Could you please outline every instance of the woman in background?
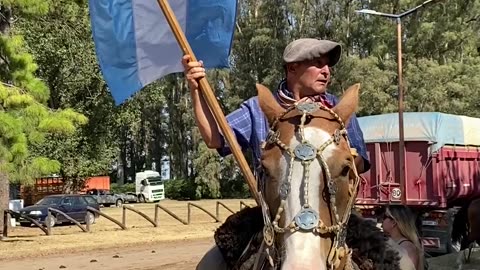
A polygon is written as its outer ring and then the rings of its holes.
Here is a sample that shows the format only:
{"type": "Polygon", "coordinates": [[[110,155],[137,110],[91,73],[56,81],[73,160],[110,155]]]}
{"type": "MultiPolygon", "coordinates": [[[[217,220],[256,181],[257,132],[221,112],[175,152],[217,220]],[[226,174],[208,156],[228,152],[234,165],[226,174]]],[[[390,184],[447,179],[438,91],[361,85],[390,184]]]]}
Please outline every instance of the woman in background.
{"type": "Polygon", "coordinates": [[[396,205],[394,206],[388,206],[384,214],[382,226],[385,233],[387,233],[390,237],[395,242],[406,251],[409,257],[415,266],[416,270],[423,270],[425,261],[423,247],[420,241],[418,232],[416,228],[415,217],[408,207],[401,205],[396,205]]]}

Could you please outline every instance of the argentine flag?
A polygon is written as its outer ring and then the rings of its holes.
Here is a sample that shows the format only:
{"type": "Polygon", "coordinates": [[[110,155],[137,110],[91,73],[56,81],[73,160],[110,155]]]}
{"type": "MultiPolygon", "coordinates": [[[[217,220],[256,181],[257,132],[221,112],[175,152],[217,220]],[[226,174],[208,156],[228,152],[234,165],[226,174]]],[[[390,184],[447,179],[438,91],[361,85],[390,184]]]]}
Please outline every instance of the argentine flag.
{"type": "MultiPolygon", "coordinates": [[[[154,81],[172,73],[183,72],[181,60],[183,54],[159,5],[156,0],[89,0],[89,6],[93,37],[97,58],[104,78],[117,105],[122,103],[136,92],[154,81]]],[[[228,58],[230,54],[235,26],[237,4],[237,0],[169,0],[170,5],[197,59],[203,61],[206,68],[224,68],[229,67],[228,58]]]]}

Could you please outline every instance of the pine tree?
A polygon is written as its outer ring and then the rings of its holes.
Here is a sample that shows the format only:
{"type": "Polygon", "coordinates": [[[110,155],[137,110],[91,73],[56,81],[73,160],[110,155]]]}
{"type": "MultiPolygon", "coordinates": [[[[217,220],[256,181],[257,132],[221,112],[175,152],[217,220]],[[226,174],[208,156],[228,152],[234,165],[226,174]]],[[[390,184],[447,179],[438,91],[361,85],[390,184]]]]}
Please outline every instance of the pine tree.
{"type": "Polygon", "coordinates": [[[71,108],[86,115],[89,119],[88,124],[81,127],[74,135],[67,138],[59,138],[55,136],[48,136],[47,141],[31,152],[59,161],[61,165],[60,174],[64,182],[64,192],[77,191],[83,188],[88,177],[98,175],[108,175],[112,167],[112,163],[117,155],[118,136],[114,135],[115,127],[116,113],[120,107],[115,107],[113,100],[104,81],[98,65],[93,42],[90,22],[89,11],[87,3],[78,4],[72,3],[63,5],[56,5],[45,14],[41,16],[20,16],[15,22],[15,30],[23,35],[28,52],[33,55],[39,68],[36,74],[46,84],[50,91],[48,106],[52,109],[65,108],[71,108]]]}
{"type": "MultiPolygon", "coordinates": [[[[38,67],[34,62],[32,55],[26,52],[22,37],[15,32],[13,15],[32,16],[39,16],[46,13],[53,2],[38,0],[7,0],[0,2],[0,88],[0,214],[8,209],[9,193],[9,184],[17,182],[22,183],[29,183],[36,177],[57,172],[60,168],[59,162],[42,156],[31,155],[30,148],[43,142],[48,134],[55,134],[55,136],[67,136],[75,132],[77,125],[87,123],[86,117],[70,109],[52,111],[46,105],[49,98],[49,91],[45,84],[34,75],[38,67]]],[[[3,228],[3,218],[0,218],[0,228],[3,228]]]]}

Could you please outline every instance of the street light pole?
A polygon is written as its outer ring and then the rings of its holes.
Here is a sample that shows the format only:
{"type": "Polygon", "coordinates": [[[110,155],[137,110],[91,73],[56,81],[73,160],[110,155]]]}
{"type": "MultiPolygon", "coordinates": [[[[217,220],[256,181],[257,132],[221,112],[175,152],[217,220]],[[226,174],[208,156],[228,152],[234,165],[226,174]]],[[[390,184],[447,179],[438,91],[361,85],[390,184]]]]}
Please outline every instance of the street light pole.
{"type": "Polygon", "coordinates": [[[396,20],[397,30],[397,62],[398,84],[398,109],[399,131],[399,180],[401,195],[401,201],[403,205],[406,205],[406,199],[405,186],[406,182],[405,175],[405,152],[404,129],[403,112],[404,114],[404,98],[403,77],[402,54],[402,24],[401,20],[402,18],[411,14],[420,8],[435,0],[428,0],[415,7],[400,14],[393,14],[378,12],[373,10],[367,9],[357,10],[356,13],[374,15],[394,19],[396,20]]]}
{"type": "Polygon", "coordinates": [[[405,190],[406,186],[405,167],[405,153],[404,130],[404,120],[403,116],[404,108],[404,99],[403,76],[402,53],[402,36],[401,17],[398,17],[396,21],[397,21],[397,62],[398,84],[398,109],[399,131],[399,170],[401,198],[402,205],[406,205],[406,195],[405,190]]]}

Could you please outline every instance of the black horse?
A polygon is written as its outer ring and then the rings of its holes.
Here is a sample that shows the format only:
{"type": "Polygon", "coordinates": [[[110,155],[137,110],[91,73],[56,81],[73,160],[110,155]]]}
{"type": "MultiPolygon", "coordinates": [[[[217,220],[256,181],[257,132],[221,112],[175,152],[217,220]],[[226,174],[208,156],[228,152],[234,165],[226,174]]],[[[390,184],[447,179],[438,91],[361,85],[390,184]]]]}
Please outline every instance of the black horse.
{"type": "Polygon", "coordinates": [[[469,248],[469,254],[467,257],[467,262],[470,257],[471,251],[475,243],[480,244],[480,196],[463,205],[460,209],[455,216],[454,222],[452,226],[452,241],[461,243],[460,250],[464,250],[469,248]]]}

